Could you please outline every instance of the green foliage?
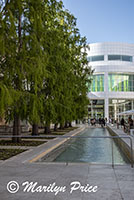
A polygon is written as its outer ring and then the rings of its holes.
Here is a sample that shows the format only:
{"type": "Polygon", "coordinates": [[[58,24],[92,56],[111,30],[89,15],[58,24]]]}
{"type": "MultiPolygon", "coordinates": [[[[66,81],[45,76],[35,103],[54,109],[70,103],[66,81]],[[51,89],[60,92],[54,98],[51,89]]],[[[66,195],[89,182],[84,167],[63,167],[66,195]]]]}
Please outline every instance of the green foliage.
{"type": "Polygon", "coordinates": [[[6,1],[6,3],[0,6],[0,20],[1,24],[0,29],[0,97],[0,111],[1,115],[5,114],[8,120],[13,120],[14,116],[17,113],[21,120],[26,119],[30,121],[30,123],[44,123],[48,125],[51,123],[63,123],[66,121],[71,121],[77,119],[81,119],[86,115],[88,101],[87,96],[88,88],[91,81],[90,77],[92,73],[87,61],[86,52],[87,47],[85,38],[81,36],[76,26],[76,20],[74,16],[64,9],[62,1],[50,0],[13,0],[11,1],[6,1]]]}
{"type": "Polygon", "coordinates": [[[13,102],[12,99],[10,91],[10,89],[5,86],[7,85],[4,85],[1,81],[0,84],[0,116],[3,117],[4,117],[4,115],[5,111],[8,105],[9,107],[12,103],[13,102]]]}

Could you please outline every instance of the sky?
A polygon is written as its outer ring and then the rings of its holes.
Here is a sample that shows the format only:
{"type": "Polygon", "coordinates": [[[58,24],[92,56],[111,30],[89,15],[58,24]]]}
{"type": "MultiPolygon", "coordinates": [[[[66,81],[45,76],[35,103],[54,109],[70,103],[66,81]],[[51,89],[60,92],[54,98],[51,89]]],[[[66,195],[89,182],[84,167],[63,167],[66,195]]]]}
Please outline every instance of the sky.
{"type": "Polygon", "coordinates": [[[62,0],[65,7],[67,9],[77,18],[77,26],[79,29],[82,36],[86,36],[87,40],[88,43],[103,42],[120,42],[133,43],[134,45],[134,0],[62,0]]]}

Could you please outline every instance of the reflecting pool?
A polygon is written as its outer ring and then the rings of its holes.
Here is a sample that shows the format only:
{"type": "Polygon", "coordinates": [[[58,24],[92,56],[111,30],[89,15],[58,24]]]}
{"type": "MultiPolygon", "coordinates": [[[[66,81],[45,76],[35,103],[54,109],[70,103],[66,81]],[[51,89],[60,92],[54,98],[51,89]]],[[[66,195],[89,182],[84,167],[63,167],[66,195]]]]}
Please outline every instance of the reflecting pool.
{"type": "MultiPolygon", "coordinates": [[[[73,139],[70,139],[70,141],[62,151],[54,160],[54,162],[81,162],[96,163],[100,164],[100,163],[104,164],[105,163],[109,164],[112,163],[112,144],[111,140],[113,139],[105,138],[77,138],[73,139]]],[[[83,132],[78,136],[110,136],[109,132],[104,128],[88,128],[83,132]]],[[[129,162],[127,159],[120,150],[115,142],[113,142],[113,150],[114,160],[114,164],[125,164],[129,162]]]]}

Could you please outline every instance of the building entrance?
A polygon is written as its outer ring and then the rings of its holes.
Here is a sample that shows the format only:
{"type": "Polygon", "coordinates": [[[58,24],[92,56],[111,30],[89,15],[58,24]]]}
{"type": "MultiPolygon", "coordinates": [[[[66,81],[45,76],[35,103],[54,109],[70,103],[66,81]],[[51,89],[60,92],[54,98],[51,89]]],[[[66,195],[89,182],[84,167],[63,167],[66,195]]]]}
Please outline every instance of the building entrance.
{"type": "Polygon", "coordinates": [[[100,118],[104,118],[104,100],[93,99],[95,100],[90,100],[90,103],[88,109],[88,118],[91,118],[89,119],[94,118],[99,119],[100,118]]]}

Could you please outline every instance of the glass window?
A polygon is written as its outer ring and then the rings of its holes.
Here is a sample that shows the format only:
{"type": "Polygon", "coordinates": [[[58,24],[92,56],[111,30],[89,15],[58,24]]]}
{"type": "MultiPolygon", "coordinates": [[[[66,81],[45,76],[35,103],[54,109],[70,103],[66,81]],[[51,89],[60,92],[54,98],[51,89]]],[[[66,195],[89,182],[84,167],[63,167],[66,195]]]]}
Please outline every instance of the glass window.
{"type": "Polygon", "coordinates": [[[108,77],[108,85],[109,91],[134,91],[134,74],[109,74],[108,77]]]}
{"type": "Polygon", "coordinates": [[[108,55],[108,60],[121,60],[121,55],[108,55]]]}
{"type": "Polygon", "coordinates": [[[101,56],[92,56],[91,59],[93,61],[103,61],[104,59],[104,55],[99,55],[101,56]]]}
{"type": "Polygon", "coordinates": [[[108,55],[108,60],[116,60],[125,61],[132,62],[132,56],[122,55],[108,55]]]}
{"type": "Polygon", "coordinates": [[[87,58],[89,62],[100,61],[104,61],[104,55],[99,55],[97,56],[91,56],[87,58]]]}
{"type": "Polygon", "coordinates": [[[90,57],[87,57],[88,62],[90,62],[90,57]]]}
{"type": "Polygon", "coordinates": [[[127,61],[132,62],[132,56],[130,56],[122,55],[122,61],[127,61]]]}
{"type": "Polygon", "coordinates": [[[93,75],[93,77],[91,85],[91,90],[89,91],[96,92],[100,92],[104,91],[104,75],[102,74],[98,74],[100,75],[93,75]]]}

